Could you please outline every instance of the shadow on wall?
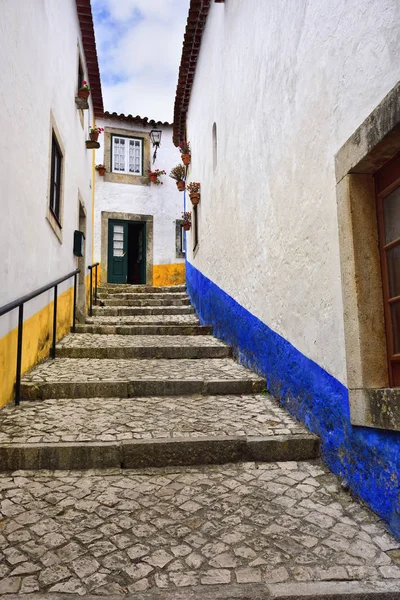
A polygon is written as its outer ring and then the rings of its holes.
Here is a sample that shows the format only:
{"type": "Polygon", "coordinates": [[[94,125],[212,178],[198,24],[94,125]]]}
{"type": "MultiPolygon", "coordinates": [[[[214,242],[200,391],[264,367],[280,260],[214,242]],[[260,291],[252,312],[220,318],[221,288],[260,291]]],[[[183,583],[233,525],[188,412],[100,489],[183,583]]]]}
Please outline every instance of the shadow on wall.
{"type": "Polygon", "coordinates": [[[369,505],[389,526],[395,535],[400,538],[400,499],[399,488],[400,466],[400,433],[351,426],[347,388],[318,365],[306,357],[287,341],[250,313],[188,262],[186,266],[187,290],[202,324],[212,325],[216,336],[234,347],[238,361],[266,378],[268,389],[290,413],[306,424],[310,430],[320,436],[323,460],[335,474],[346,479],[352,491],[369,505]]]}

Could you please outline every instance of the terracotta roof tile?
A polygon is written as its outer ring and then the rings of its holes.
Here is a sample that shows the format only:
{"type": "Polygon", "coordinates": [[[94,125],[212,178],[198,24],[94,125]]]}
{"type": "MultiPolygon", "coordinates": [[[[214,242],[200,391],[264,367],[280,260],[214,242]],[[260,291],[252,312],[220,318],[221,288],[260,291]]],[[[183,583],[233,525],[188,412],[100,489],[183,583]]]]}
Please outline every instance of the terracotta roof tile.
{"type": "Polygon", "coordinates": [[[174,110],[173,141],[176,147],[181,140],[185,139],[185,134],[186,118],[194,77],[196,67],[200,49],[202,37],[208,13],[210,8],[211,0],[191,0],[189,10],[183,45],[176,92],[174,110]]]}
{"type": "Polygon", "coordinates": [[[88,73],[88,78],[91,89],[91,94],[94,111],[95,116],[102,116],[104,111],[102,93],[99,69],[95,38],[91,6],[90,0],[76,0],[77,12],[81,30],[83,49],[85,56],[88,73]]]}
{"type": "Polygon", "coordinates": [[[166,122],[156,121],[147,117],[134,116],[130,114],[128,115],[122,114],[118,114],[115,112],[111,113],[107,111],[102,114],[104,115],[98,115],[106,118],[110,118],[115,119],[126,122],[131,122],[143,125],[148,125],[153,126],[157,125],[168,126],[172,126],[172,123],[166,122]]]}

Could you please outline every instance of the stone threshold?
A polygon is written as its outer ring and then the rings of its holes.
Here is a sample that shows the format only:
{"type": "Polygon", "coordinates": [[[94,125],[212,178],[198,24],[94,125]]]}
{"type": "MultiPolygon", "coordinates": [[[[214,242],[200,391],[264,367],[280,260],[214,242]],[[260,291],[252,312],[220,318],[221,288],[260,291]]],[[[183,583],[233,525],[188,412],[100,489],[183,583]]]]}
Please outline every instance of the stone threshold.
{"type": "Polygon", "coordinates": [[[0,472],[47,470],[79,470],[116,468],[129,469],[180,466],[193,466],[255,461],[262,462],[303,461],[319,458],[319,438],[312,434],[297,434],[299,435],[263,436],[213,436],[190,438],[168,438],[106,442],[84,442],[0,444],[0,472]]]}

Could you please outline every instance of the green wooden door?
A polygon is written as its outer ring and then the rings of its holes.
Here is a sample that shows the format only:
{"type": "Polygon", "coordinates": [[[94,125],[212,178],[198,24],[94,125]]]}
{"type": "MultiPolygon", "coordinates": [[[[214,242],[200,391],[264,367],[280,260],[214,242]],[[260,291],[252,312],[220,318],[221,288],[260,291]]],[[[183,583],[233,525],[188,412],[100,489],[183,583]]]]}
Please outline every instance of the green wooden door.
{"type": "Polygon", "coordinates": [[[110,283],[121,283],[125,284],[127,281],[127,277],[128,257],[127,253],[128,243],[128,222],[116,220],[109,220],[108,231],[108,270],[107,281],[110,283]]]}

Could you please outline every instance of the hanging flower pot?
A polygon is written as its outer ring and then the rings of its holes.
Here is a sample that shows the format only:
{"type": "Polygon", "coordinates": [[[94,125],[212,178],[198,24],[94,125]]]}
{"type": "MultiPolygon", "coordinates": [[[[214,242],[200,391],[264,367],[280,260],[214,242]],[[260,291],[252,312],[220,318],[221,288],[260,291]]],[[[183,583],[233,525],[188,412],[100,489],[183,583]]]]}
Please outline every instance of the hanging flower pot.
{"type": "Polygon", "coordinates": [[[154,183],[158,185],[163,185],[163,182],[158,179],[161,175],[165,175],[167,171],[163,170],[156,169],[155,171],[148,171],[150,180],[150,182],[154,183]]]}
{"type": "Polygon", "coordinates": [[[104,130],[104,128],[98,127],[93,127],[95,128],[90,128],[89,136],[91,141],[97,142],[100,132],[101,134],[104,130]]]}
{"type": "Polygon", "coordinates": [[[98,165],[96,165],[95,169],[96,169],[100,176],[104,176],[106,172],[106,169],[104,165],[100,164],[98,165]]]}
{"type": "Polygon", "coordinates": [[[180,180],[176,182],[177,187],[180,192],[185,190],[185,182],[182,180],[180,180]]]}
{"type": "Polygon", "coordinates": [[[82,81],[82,84],[78,91],[78,96],[79,98],[87,100],[90,94],[91,89],[88,85],[86,81],[82,81]]]}
{"type": "Polygon", "coordinates": [[[190,182],[186,187],[186,188],[189,193],[190,199],[193,205],[195,205],[199,204],[200,198],[200,183],[196,182],[190,182]]]}
{"type": "Polygon", "coordinates": [[[190,212],[187,211],[182,213],[182,220],[183,218],[182,226],[185,231],[186,231],[190,230],[191,226],[191,212],[190,212]]]}
{"type": "Polygon", "coordinates": [[[191,161],[191,157],[190,142],[186,141],[181,141],[179,144],[179,149],[181,153],[181,158],[184,165],[187,166],[189,165],[191,161]]]}
{"type": "Polygon", "coordinates": [[[179,191],[184,191],[185,188],[185,184],[183,180],[185,178],[186,174],[186,170],[183,164],[181,164],[181,163],[172,169],[169,176],[176,181],[176,184],[179,191]]]}

